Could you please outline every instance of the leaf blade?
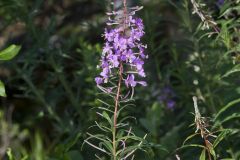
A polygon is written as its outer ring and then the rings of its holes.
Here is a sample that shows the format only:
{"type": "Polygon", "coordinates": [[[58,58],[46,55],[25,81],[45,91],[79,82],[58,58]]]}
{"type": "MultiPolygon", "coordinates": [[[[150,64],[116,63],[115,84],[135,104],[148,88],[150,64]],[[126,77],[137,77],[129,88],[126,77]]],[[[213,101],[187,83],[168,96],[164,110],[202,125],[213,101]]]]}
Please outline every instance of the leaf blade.
{"type": "Polygon", "coordinates": [[[5,91],[5,87],[3,82],[0,80],[0,96],[5,97],[7,96],[5,91]]]}
{"type": "Polygon", "coordinates": [[[0,60],[7,61],[5,60],[10,60],[16,56],[19,52],[21,48],[21,46],[17,45],[13,45],[15,44],[11,45],[7,48],[1,51],[0,52],[0,60]]]}

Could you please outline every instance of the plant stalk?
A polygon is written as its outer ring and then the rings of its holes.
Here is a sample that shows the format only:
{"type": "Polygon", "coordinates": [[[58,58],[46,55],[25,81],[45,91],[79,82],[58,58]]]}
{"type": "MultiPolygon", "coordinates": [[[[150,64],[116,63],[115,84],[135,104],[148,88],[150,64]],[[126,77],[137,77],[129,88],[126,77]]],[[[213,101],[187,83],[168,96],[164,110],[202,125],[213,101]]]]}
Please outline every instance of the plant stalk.
{"type": "MultiPolygon", "coordinates": [[[[113,156],[113,160],[117,160],[117,154],[116,156],[117,148],[116,138],[117,128],[117,122],[118,112],[119,100],[121,89],[121,85],[123,77],[123,65],[121,61],[120,64],[118,75],[119,79],[118,80],[117,92],[115,98],[114,116],[113,129],[112,135],[113,139],[112,140],[113,150],[112,152],[113,156]]],[[[126,0],[123,0],[124,10],[124,33],[125,31],[126,24],[127,14],[126,0]]],[[[114,3],[116,2],[115,0],[114,3]]],[[[115,7],[115,4],[114,5],[115,7]]]]}
{"type": "Polygon", "coordinates": [[[206,148],[207,146],[208,159],[208,160],[212,160],[210,150],[208,146],[208,144],[209,146],[208,141],[205,135],[203,137],[205,144],[206,148]]]}
{"type": "Polygon", "coordinates": [[[122,76],[123,71],[123,67],[122,63],[120,63],[119,74],[119,78],[118,82],[117,93],[115,99],[115,105],[114,116],[113,131],[113,141],[112,139],[113,145],[113,159],[116,160],[117,160],[116,151],[117,147],[116,142],[116,138],[117,122],[118,113],[119,99],[121,90],[122,76]]]}

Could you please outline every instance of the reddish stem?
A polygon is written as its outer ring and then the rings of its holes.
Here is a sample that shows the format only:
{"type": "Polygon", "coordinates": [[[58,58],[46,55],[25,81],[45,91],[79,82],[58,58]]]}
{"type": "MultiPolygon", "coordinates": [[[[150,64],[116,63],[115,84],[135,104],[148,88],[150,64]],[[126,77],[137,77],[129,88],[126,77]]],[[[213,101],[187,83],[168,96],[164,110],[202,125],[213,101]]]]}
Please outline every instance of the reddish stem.
{"type": "Polygon", "coordinates": [[[119,79],[118,83],[117,92],[115,99],[115,104],[114,117],[113,132],[113,156],[114,160],[116,160],[117,156],[116,158],[116,147],[117,149],[116,142],[116,138],[117,122],[118,112],[119,100],[121,88],[122,76],[123,71],[123,67],[122,63],[120,63],[119,74],[119,79]]]}
{"type": "Polygon", "coordinates": [[[210,151],[208,145],[209,145],[208,142],[207,138],[204,136],[205,147],[206,146],[207,147],[207,151],[209,160],[212,160],[210,151]]]}

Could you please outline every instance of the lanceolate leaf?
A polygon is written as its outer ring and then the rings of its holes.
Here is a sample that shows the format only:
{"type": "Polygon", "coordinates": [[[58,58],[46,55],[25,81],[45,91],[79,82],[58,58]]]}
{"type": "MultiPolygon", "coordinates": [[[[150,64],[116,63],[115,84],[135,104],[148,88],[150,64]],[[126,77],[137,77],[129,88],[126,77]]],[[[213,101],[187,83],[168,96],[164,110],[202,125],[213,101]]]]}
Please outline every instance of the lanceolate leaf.
{"type": "Polygon", "coordinates": [[[231,130],[223,130],[218,136],[214,142],[213,145],[214,148],[225,138],[230,131],[231,130]]]}
{"type": "Polygon", "coordinates": [[[68,141],[68,143],[66,143],[65,147],[64,147],[66,152],[70,150],[77,142],[81,136],[81,133],[78,133],[78,134],[68,141]]]}
{"type": "Polygon", "coordinates": [[[222,77],[227,77],[232,74],[238,72],[240,72],[240,64],[237,65],[232,68],[232,69],[225,73],[222,77]]]}
{"type": "Polygon", "coordinates": [[[203,149],[201,154],[199,160],[205,160],[206,158],[206,151],[207,150],[203,149]]]}
{"type": "Polygon", "coordinates": [[[6,97],[5,88],[5,87],[2,81],[0,79],[0,96],[5,97],[6,97]]]}
{"type": "Polygon", "coordinates": [[[113,122],[110,117],[107,113],[108,112],[103,111],[102,115],[103,115],[104,118],[108,121],[111,126],[113,126],[113,122]]]}
{"type": "Polygon", "coordinates": [[[229,108],[238,103],[240,103],[240,98],[235,100],[234,100],[228,103],[226,106],[222,107],[222,108],[217,114],[215,117],[215,120],[217,120],[221,114],[227,110],[229,108]]]}
{"type": "Polygon", "coordinates": [[[235,119],[240,119],[240,114],[238,113],[233,113],[232,115],[228,116],[225,118],[220,122],[221,124],[229,121],[235,119]]]}
{"type": "Polygon", "coordinates": [[[184,146],[186,142],[191,139],[197,135],[199,135],[199,133],[195,133],[189,136],[184,140],[183,144],[184,146]]]}
{"type": "Polygon", "coordinates": [[[12,151],[9,147],[7,151],[7,155],[9,159],[10,160],[14,160],[14,158],[12,154],[12,151]]]}
{"type": "Polygon", "coordinates": [[[216,156],[215,149],[214,151],[213,147],[208,148],[210,149],[210,153],[214,158],[214,160],[216,160],[217,157],[216,156]]]}
{"type": "Polygon", "coordinates": [[[225,10],[219,17],[221,17],[232,12],[234,10],[240,11],[238,10],[240,10],[240,6],[234,6],[236,7],[232,7],[225,10]]]}
{"type": "Polygon", "coordinates": [[[19,52],[21,48],[21,46],[16,45],[12,45],[2,51],[0,51],[0,60],[9,60],[15,57],[19,52]]]}
{"type": "Polygon", "coordinates": [[[206,149],[208,148],[202,145],[196,144],[190,144],[188,145],[184,145],[181,147],[176,150],[178,150],[191,147],[197,148],[201,148],[206,149]]]}

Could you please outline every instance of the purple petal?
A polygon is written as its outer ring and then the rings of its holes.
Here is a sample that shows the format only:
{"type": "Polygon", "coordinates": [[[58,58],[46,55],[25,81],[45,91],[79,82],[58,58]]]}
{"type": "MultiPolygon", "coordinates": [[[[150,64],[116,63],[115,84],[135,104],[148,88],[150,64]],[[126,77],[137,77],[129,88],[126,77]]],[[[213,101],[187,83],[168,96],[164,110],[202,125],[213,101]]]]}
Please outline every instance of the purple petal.
{"type": "Polygon", "coordinates": [[[139,81],[137,82],[143,86],[147,86],[147,83],[144,81],[139,81]]]}
{"type": "Polygon", "coordinates": [[[167,107],[170,109],[173,109],[175,107],[176,103],[175,101],[171,100],[170,99],[167,103],[167,107]]]}
{"type": "Polygon", "coordinates": [[[95,79],[96,84],[99,85],[103,83],[103,78],[97,77],[95,79]]]}

